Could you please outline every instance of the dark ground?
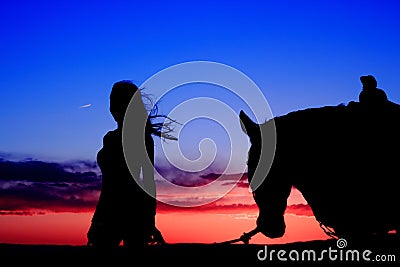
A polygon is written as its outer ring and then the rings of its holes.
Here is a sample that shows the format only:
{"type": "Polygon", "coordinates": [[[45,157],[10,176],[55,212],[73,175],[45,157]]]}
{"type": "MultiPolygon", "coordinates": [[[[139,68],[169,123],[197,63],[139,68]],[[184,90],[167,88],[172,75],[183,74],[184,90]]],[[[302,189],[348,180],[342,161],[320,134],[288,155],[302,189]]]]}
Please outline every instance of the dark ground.
{"type": "Polygon", "coordinates": [[[278,245],[264,245],[254,244],[246,245],[242,243],[232,244],[168,244],[160,246],[152,246],[140,252],[126,250],[122,247],[113,252],[104,253],[98,253],[90,247],[82,246],[50,245],[28,245],[0,244],[0,252],[1,266],[25,266],[29,265],[42,266],[94,266],[98,265],[105,266],[158,266],[162,265],[177,266],[274,266],[302,264],[311,265],[319,264],[330,265],[344,264],[348,266],[361,264],[366,265],[389,266],[399,266],[400,258],[400,248],[398,239],[392,238],[383,241],[365,242],[358,244],[349,244],[340,250],[337,245],[337,240],[327,240],[304,242],[300,242],[278,245]],[[367,257],[370,261],[363,258],[363,253],[368,250],[372,252],[367,257]],[[265,256],[265,247],[269,256],[263,260],[258,259],[257,254],[261,257],[265,256]],[[277,254],[281,249],[280,256],[288,261],[280,261],[277,254]],[[298,253],[299,257],[297,261],[293,259],[298,253]],[[377,256],[386,261],[378,261],[377,256]],[[316,259],[312,257],[314,251],[316,259]],[[355,256],[358,252],[359,260],[355,256]],[[270,253],[273,252],[271,260],[270,253]],[[353,251],[355,254],[349,253],[353,251]]]}

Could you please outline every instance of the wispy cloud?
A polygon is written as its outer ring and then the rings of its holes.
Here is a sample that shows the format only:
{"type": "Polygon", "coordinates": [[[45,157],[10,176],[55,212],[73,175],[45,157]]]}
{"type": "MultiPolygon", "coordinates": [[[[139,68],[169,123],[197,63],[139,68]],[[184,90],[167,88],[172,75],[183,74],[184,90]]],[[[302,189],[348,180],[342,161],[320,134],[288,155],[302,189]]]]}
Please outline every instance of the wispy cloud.
{"type": "Polygon", "coordinates": [[[0,216],[3,215],[10,215],[27,216],[39,215],[43,215],[45,214],[44,212],[26,211],[0,211],[0,216]]]}
{"type": "MultiPolygon", "coordinates": [[[[171,205],[166,204],[161,202],[158,203],[157,209],[159,213],[182,212],[206,212],[229,213],[229,214],[236,213],[247,213],[251,214],[258,213],[258,208],[256,204],[242,204],[238,203],[234,204],[222,204],[217,201],[209,204],[197,207],[179,207],[171,205]]],[[[307,216],[312,217],[314,215],[309,205],[305,204],[294,204],[287,207],[285,213],[290,214],[301,216],[307,216]]]]}
{"type": "Polygon", "coordinates": [[[80,108],[87,108],[92,106],[92,104],[87,104],[80,106],[80,108]]]}
{"type": "Polygon", "coordinates": [[[300,216],[314,216],[313,212],[311,208],[308,204],[291,204],[293,205],[288,205],[285,212],[287,214],[292,214],[300,216]]]}

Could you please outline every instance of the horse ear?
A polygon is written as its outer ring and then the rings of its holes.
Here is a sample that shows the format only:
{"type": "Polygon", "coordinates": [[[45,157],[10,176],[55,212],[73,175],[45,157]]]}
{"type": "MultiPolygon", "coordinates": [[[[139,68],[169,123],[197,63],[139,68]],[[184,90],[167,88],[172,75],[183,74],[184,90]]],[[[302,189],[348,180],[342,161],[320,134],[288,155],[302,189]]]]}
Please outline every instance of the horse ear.
{"type": "Polygon", "coordinates": [[[250,137],[254,136],[255,134],[259,133],[259,125],[251,120],[243,110],[241,110],[239,115],[241,127],[244,133],[245,133],[250,137]]]}

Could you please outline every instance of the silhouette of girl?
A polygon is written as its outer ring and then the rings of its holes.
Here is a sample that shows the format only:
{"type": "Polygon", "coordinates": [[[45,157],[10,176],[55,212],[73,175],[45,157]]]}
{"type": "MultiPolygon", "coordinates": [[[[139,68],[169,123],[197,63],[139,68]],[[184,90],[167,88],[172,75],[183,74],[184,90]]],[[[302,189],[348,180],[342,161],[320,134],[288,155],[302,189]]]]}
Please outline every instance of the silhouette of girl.
{"type": "Polygon", "coordinates": [[[156,206],[156,193],[154,177],[154,143],[152,135],[174,139],[167,133],[172,129],[167,127],[167,132],[163,132],[163,125],[159,123],[152,124],[151,119],[157,117],[166,117],[157,115],[149,116],[142,99],[143,95],[136,85],[129,81],[123,80],[113,84],[110,96],[110,111],[117,124],[117,128],[107,133],[103,138],[103,146],[97,154],[97,161],[102,173],[102,186],[100,195],[87,236],[89,245],[101,248],[112,248],[118,247],[122,241],[124,246],[137,247],[142,247],[150,243],[165,243],[164,239],[155,224],[156,206]],[[129,140],[136,151],[130,170],[125,160],[122,141],[122,132],[125,114],[131,100],[130,108],[134,109],[134,117],[126,123],[134,126],[134,136],[129,140]],[[142,180],[138,179],[142,172],[142,180]],[[143,188],[138,184],[141,180],[143,188]]]}

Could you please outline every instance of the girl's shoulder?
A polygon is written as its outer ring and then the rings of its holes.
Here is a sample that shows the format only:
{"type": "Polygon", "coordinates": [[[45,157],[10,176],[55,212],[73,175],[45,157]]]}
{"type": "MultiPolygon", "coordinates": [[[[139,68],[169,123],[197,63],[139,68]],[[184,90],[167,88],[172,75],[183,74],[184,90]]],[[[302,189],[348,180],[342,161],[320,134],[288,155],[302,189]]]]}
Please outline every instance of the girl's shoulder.
{"type": "Polygon", "coordinates": [[[119,142],[117,141],[121,140],[121,136],[122,136],[120,131],[116,130],[111,130],[106,133],[103,138],[103,144],[110,143],[119,142]]]}

